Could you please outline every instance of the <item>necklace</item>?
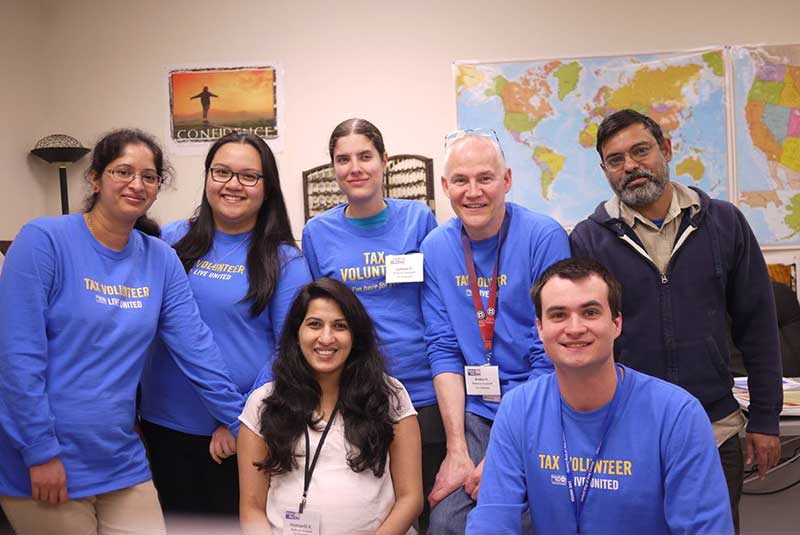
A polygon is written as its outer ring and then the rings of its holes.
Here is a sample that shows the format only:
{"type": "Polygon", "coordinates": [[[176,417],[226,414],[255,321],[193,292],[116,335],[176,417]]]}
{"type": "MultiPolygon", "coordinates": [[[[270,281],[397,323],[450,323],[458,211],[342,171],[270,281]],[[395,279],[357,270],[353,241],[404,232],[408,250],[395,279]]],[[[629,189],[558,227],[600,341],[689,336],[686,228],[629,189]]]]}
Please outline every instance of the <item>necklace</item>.
{"type": "Polygon", "coordinates": [[[92,212],[85,212],[83,215],[86,226],[95,240],[105,247],[109,248],[116,251],[120,251],[124,249],[128,241],[130,234],[124,237],[118,236],[111,232],[106,232],[102,237],[101,234],[95,226],[92,212]]]}
{"type": "Polygon", "coordinates": [[[90,233],[96,238],[97,238],[97,234],[94,228],[92,221],[91,212],[88,212],[84,213],[84,220],[90,233]]]}
{"type": "MultiPolygon", "coordinates": [[[[211,259],[213,263],[220,263],[224,260],[229,257],[234,253],[239,250],[244,243],[249,241],[250,235],[249,233],[241,239],[236,245],[222,256],[218,256],[215,254],[213,258],[211,259]]],[[[209,252],[210,254],[215,252],[216,248],[216,239],[209,252]]]]}

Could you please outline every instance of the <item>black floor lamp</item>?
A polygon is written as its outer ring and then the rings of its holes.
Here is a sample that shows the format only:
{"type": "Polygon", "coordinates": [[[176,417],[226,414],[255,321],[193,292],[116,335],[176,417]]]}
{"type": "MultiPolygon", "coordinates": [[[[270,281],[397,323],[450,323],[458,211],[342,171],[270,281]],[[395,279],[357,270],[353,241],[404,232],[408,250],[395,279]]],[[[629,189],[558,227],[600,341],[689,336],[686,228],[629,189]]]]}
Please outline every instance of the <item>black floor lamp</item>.
{"type": "Polygon", "coordinates": [[[59,171],[62,214],[69,214],[68,188],[66,166],[76,162],[91,150],[83,147],[80,142],[73,137],[61,134],[54,134],[43,138],[38,141],[31,153],[49,163],[58,165],[59,171]]]}

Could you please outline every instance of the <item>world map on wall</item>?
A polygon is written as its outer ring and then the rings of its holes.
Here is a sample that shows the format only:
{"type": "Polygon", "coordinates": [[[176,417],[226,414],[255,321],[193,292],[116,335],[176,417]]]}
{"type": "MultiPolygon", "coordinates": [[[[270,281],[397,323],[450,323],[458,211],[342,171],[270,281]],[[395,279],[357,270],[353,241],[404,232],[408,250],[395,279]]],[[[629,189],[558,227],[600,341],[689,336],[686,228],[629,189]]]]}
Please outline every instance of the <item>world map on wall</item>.
{"type": "Polygon", "coordinates": [[[514,179],[509,200],[555,217],[563,226],[571,227],[594,211],[595,207],[612,194],[601,169],[595,145],[598,126],[605,116],[619,109],[631,108],[653,117],[673,141],[672,175],[675,180],[699,186],[713,197],[727,199],[729,195],[725,87],[726,66],[724,49],[712,49],[695,53],[496,63],[456,63],[454,67],[457,98],[458,127],[462,129],[491,128],[497,132],[514,179]]]}
{"type": "Polygon", "coordinates": [[[736,170],[739,206],[749,221],[761,245],[800,246],[800,45],[785,46],[731,47],[730,52],[732,58],[734,77],[734,115],[736,138],[736,170]]]}

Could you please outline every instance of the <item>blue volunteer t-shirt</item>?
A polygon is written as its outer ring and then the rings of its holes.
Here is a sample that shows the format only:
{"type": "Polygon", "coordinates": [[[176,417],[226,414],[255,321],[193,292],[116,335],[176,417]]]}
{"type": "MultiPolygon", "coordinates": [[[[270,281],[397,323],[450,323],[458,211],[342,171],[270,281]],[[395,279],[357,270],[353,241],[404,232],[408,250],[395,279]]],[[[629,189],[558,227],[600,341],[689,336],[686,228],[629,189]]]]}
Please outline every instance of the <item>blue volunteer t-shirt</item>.
{"type": "Polygon", "coordinates": [[[388,373],[402,382],[416,408],[433,405],[436,401],[430,368],[426,356],[421,298],[421,283],[404,283],[386,284],[386,255],[399,255],[419,252],[422,240],[437,225],[431,209],[421,202],[386,198],[388,216],[384,224],[376,228],[363,228],[344,215],[346,205],[341,205],[311,219],[304,228],[302,246],[314,278],[329,277],[342,281],[355,292],[371,316],[388,362],[388,373]]]}
{"type": "MultiPolygon", "coordinates": [[[[270,365],[288,310],[300,288],[311,281],[307,264],[296,247],[285,245],[280,246],[281,270],[277,285],[268,306],[255,318],[250,314],[251,301],[242,301],[249,289],[247,260],[251,232],[233,235],[216,231],[212,249],[189,270],[189,281],[203,320],[210,328],[235,385],[242,394],[248,394],[261,368],[270,365]]],[[[141,415],[145,420],[186,433],[209,436],[219,424],[199,402],[197,394],[163,343],[159,341],[153,345],[142,379],[141,415]]],[[[178,221],[163,227],[162,239],[172,246],[188,232],[188,221],[178,221]]]]}
{"type": "Polygon", "coordinates": [[[132,486],[151,478],[143,444],[134,430],[136,392],[149,346],[159,332],[201,396],[197,400],[212,417],[234,429],[245,399],[235,389],[209,329],[201,319],[185,273],[174,251],[162,241],[133,230],[123,251],[110,250],[95,239],[86,226],[81,213],[69,216],[40,218],[25,225],[13,243],[0,278],[0,402],[0,495],[30,496],[29,467],[59,457],[65,467],[69,497],[78,498],[132,486]]]}
{"type": "MultiPolygon", "coordinates": [[[[535,311],[530,295],[530,288],[543,271],[555,262],[571,256],[566,232],[554,219],[506,202],[506,216],[511,218],[508,233],[501,250],[498,274],[498,296],[491,364],[498,366],[501,391],[503,395],[530,377],[552,372],[552,364],[545,354],[535,324],[535,311]]],[[[426,257],[423,297],[428,355],[434,377],[442,372],[464,374],[464,365],[486,365],[486,355],[476,316],[461,239],[461,220],[454,218],[430,233],[420,248],[426,257]]],[[[471,242],[481,301],[486,309],[496,259],[498,237],[471,242]]],[[[492,420],[498,408],[497,403],[485,401],[481,396],[467,395],[465,410],[492,420]]]]}
{"type": "MultiPolygon", "coordinates": [[[[599,455],[581,513],[580,532],[589,535],[696,533],[733,534],[733,529],[727,489],[710,423],[700,403],[680,387],[624,367],[624,377],[618,394],[620,398],[599,455]]],[[[576,497],[580,494],[589,466],[602,436],[610,404],[591,412],[577,412],[562,401],[556,373],[523,384],[503,399],[493,426],[484,464],[477,506],[469,515],[466,533],[472,535],[521,534],[521,513],[529,507],[535,533],[576,533],[577,523],[567,484],[560,417],[561,407],[576,497]]]]}

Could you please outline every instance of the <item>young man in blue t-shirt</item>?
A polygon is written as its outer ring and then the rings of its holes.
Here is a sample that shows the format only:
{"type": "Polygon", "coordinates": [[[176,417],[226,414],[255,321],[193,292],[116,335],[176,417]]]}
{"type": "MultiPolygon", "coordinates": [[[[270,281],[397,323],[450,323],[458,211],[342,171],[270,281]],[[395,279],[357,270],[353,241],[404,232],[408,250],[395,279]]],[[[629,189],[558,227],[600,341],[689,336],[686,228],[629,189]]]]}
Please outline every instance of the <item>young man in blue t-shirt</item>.
{"type": "Polygon", "coordinates": [[[602,534],[734,533],[727,491],[709,420],[699,402],[681,388],[614,363],[613,343],[622,331],[621,286],[603,266],[592,260],[582,258],[560,261],[547,270],[533,287],[538,329],[556,373],[527,383],[505,397],[495,420],[486,457],[477,507],[470,513],[467,534],[520,533],[522,512],[529,507],[534,532],[602,534]]]}

